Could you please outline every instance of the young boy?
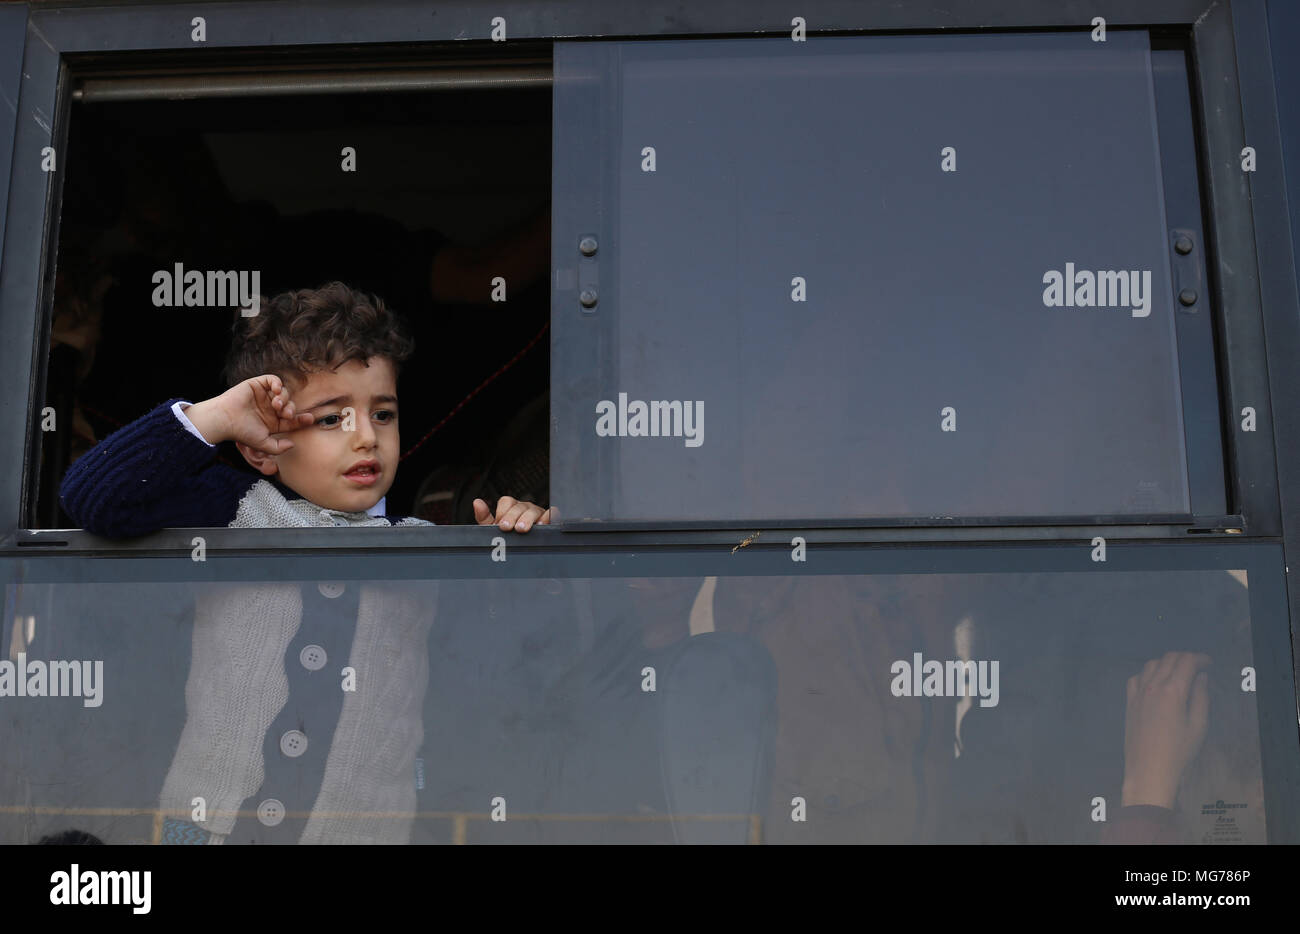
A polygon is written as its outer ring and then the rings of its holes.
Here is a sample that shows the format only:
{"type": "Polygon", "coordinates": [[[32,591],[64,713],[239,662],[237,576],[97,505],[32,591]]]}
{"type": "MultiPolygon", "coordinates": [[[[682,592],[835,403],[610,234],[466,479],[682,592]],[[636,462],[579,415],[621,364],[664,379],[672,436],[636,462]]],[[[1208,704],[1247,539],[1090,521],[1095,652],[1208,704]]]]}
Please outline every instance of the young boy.
{"type": "MultiPolygon", "coordinates": [[[[166,842],[406,842],[415,805],[415,757],[423,738],[421,706],[428,675],[427,642],[436,588],[414,585],[315,582],[215,585],[196,599],[192,657],[186,691],[187,719],[161,797],[166,842]]],[[[387,515],[384,497],[394,480],[400,454],[396,384],[399,367],[414,345],[384,303],[337,283],[263,300],[258,315],[240,320],[224,374],[230,390],[200,403],[171,400],[106,438],[71,465],[59,492],[65,510],[88,531],[110,537],[130,537],[170,527],[279,527],[432,525],[422,519],[387,515]],[[260,477],[214,463],[216,444],[230,439],[260,477]]],[[[550,521],[550,511],[503,496],[494,515],[482,499],[473,503],[478,523],[523,532],[550,521]]]]}

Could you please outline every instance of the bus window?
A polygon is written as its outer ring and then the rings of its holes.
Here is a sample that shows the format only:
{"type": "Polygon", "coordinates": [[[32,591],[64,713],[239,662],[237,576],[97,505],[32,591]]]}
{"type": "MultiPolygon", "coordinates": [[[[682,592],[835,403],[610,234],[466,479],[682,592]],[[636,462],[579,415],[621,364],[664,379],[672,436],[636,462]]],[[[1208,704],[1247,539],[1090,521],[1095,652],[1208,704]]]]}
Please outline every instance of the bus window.
{"type": "MultiPolygon", "coordinates": [[[[549,264],[549,98],[527,88],[492,92],[213,100],[78,103],[70,117],[69,176],[64,194],[46,398],[61,424],[72,430],[46,433],[36,528],[70,528],[55,495],[68,465],[93,444],[170,397],[198,401],[222,393],[221,371],[243,300],[338,282],[380,297],[406,320],[417,347],[401,374],[403,463],[388,497],[389,515],[416,515],[440,523],[473,522],[472,501],[508,495],[544,504],[548,496],[547,303],[544,274],[549,264]],[[188,288],[196,272],[205,289],[188,288]]],[[[246,467],[232,443],[219,454],[230,465],[246,467]]]]}

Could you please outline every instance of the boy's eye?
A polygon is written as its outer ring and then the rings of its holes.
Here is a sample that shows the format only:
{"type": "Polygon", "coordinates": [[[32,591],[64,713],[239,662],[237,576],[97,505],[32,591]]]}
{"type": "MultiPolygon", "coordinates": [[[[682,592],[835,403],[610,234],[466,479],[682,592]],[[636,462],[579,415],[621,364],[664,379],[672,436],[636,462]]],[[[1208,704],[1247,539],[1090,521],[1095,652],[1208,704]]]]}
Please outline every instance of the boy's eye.
{"type": "MultiPolygon", "coordinates": [[[[315,424],[324,427],[333,427],[339,424],[342,420],[342,414],[332,414],[319,417],[315,420],[315,424]]],[[[388,423],[396,419],[397,413],[391,410],[378,410],[371,416],[383,424],[388,423]]]]}

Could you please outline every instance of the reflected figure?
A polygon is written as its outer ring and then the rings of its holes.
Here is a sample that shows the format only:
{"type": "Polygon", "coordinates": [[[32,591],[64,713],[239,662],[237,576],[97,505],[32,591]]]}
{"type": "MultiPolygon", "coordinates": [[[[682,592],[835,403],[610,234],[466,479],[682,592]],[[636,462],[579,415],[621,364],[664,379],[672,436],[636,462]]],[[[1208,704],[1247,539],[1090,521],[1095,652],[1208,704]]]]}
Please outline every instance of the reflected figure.
{"type": "Polygon", "coordinates": [[[945,623],[952,595],[939,578],[827,576],[777,579],[726,579],[720,583],[717,601],[719,628],[750,633],[771,654],[777,673],[778,688],[772,783],[765,810],[764,840],[776,843],[923,842],[934,835],[935,800],[951,767],[955,706],[945,698],[893,696],[891,689],[890,665],[919,651],[927,658],[946,657],[951,634],[945,623]]]}
{"type": "MultiPolygon", "coordinates": [[[[760,830],[751,817],[761,813],[769,784],[777,682],[775,665],[763,645],[745,633],[717,632],[711,607],[718,579],[709,576],[691,595],[691,604],[685,619],[690,635],[672,644],[662,680],[660,753],[665,793],[673,821],[674,839],[681,843],[730,843],[759,842],[760,830]]],[[[661,639],[668,628],[679,628],[683,618],[680,603],[672,616],[642,617],[654,630],[646,635],[661,639]]],[[[677,582],[633,581],[642,596],[675,587],[677,582]]]]}
{"type": "MultiPolygon", "coordinates": [[[[943,638],[940,607],[946,598],[936,581],[857,577],[759,578],[710,578],[669,602],[659,582],[637,584],[645,606],[657,598],[664,603],[646,617],[645,643],[673,653],[659,686],[664,728],[661,752],[673,814],[684,814],[688,806],[729,813],[750,794],[761,821],[756,832],[761,842],[905,842],[926,839],[933,833],[933,798],[951,763],[954,710],[932,698],[900,698],[890,695],[890,663],[919,651],[934,655],[943,638]]],[[[720,839],[722,831],[677,822],[678,840],[720,839]]]]}
{"type": "Polygon", "coordinates": [[[760,643],[745,634],[717,631],[712,614],[712,599],[718,580],[711,578],[648,578],[594,583],[594,616],[600,627],[594,651],[587,663],[589,714],[595,719],[590,734],[608,743],[604,755],[646,762],[640,749],[617,753],[622,747],[650,742],[661,793],[658,804],[668,812],[672,840],[681,843],[754,843],[761,834],[756,818],[762,811],[770,774],[770,755],[777,677],[770,657],[760,643]]]}
{"type": "MultiPolygon", "coordinates": [[[[141,601],[139,589],[69,588],[94,628],[67,632],[112,640],[107,658],[126,658],[113,671],[165,669],[179,654],[158,640],[158,619],[179,618],[190,596],[198,603],[190,676],[136,679],[118,711],[109,754],[73,742],[46,763],[18,754],[0,783],[39,789],[41,805],[118,806],[152,800],[150,745],[163,746],[174,717],[140,713],[186,684],[188,720],[168,773],[164,808],[191,816],[195,796],[206,798],[208,827],[231,842],[248,839],[232,820],[235,809],[259,838],[405,840],[413,809],[421,842],[1264,842],[1266,838],[1249,610],[1244,574],[1235,582],[1224,572],[1176,571],[1154,579],[1149,572],[604,579],[450,579],[433,586],[419,582],[264,582],[146,592],[156,611],[130,627],[141,601]],[[899,663],[990,666],[976,693],[953,691],[940,677],[924,690],[898,683],[893,670],[899,663]],[[255,808],[272,796],[293,815],[264,829],[255,808]],[[356,692],[339,690],[343,664],[356,669],[356,692]],[[509,804],[509,821],[488,816],[497,796],[509,804]],[[296,730],[308,739],[305,752],[284,738],[296,730]],[[330,697],[310,693],[318,674],[330,697]]],[[[112,842],[139,833],[118,818],[96,817],[42,822],[25,840],[75,827],[112,842]]],[[[41,735],[77,736],[78,711],[50,705],[24,721],[27,748],[41,735]]],[[[102,714],[94,714],[95,739],[108,746],[102,714]]],[[[46,642],[51,657],[75,655],[46,642]]]]}

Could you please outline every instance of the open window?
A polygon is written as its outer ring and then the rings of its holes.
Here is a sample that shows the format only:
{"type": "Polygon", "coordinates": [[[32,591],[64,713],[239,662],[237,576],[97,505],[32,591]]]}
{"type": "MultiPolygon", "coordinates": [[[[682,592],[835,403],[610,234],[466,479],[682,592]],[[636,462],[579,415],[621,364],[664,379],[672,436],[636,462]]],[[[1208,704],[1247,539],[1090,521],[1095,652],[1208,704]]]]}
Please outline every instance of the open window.
{"type": "MultiPolygon", "coordinates": [[[[71,106],[45,403],[61,430],[44,432],[33,528],[69,528],[56,496],[67,466],[89,447],[168,398],[205,399],[225,391],[219,376],[242,300],[255,289],[267,297],[336,280],[380,297],[406,319],[417,347],[401,374],[402,461],[388,500],[389,515],[415,515],[441,524],[473,522],[472,500],[505,494],[544,503],[548,496],[548,235],[550,91],[546,61],[505,72],[513,80],[494,85],[490,68],[365,75],[341,69],[316,79],[265,71],[187,77],[125,73],[83,79],[71,106]],[[231,287],[186,293],[186,282],[196,271],[204,282],[231,287]],[[491,261],[493,244],[501,245],[500,266],[491,261]]],[[[227,464],[248,469],[233,443],[218,453],[227,464]]]]}

